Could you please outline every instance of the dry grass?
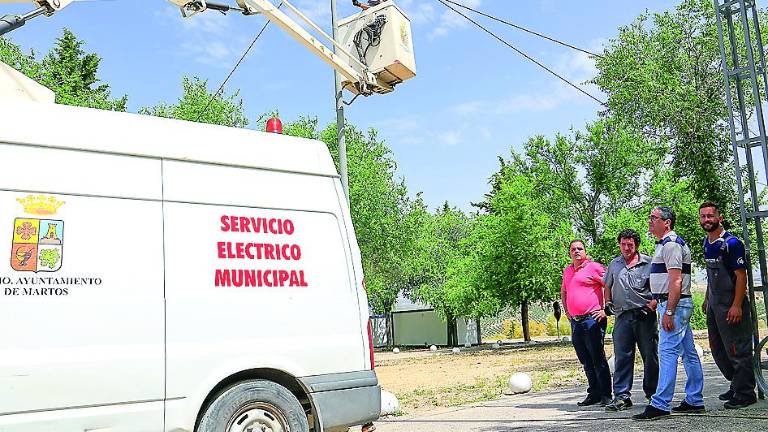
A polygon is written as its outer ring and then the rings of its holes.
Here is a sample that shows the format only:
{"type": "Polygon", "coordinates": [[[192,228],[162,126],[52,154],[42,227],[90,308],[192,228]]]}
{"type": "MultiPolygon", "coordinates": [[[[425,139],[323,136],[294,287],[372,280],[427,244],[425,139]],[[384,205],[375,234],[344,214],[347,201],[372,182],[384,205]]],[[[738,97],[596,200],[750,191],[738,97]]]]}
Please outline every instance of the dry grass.
{"type": "MultiPolygon", "coordinates": [[[[376,370],[380,383],[384,389],[395,394],[399,398],[402,414],[409,414],[493,399],[502,395],[507,386],[507,380],[514,372],[527,372],[534,382],[533,392],[580,384],[586,381],[572,346],[568,344],[557,344],[493,350],[489,349],[464,350],[461,354],[452,354],[446,350],[436,353],[420,351],[395,355],[387,352],[378,353],[376,370]]],[[[613,350],[608,346],[605,350],[609,353],[613,350]]]]}

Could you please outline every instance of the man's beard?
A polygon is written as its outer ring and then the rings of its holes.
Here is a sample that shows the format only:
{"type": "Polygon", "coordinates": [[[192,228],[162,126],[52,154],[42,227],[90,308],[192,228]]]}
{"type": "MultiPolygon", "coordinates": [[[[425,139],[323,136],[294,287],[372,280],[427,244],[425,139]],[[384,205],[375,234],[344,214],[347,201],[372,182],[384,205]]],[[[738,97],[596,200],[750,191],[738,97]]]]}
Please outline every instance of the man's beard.
{"type": "Polygon", "coordinates": [[[720,223],[716,221],[710,224],[700,224],[703,229],[708,232],[713,232],[719,229],[720,227],[720,223]]]}

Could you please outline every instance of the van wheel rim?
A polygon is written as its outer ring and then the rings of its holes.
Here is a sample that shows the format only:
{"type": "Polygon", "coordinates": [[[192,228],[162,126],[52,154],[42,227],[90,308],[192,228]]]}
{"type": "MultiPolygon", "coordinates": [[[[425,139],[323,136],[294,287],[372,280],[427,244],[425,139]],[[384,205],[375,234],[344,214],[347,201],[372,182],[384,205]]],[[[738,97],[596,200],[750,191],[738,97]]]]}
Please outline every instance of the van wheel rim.
{"type": "Polygon", "coordinates": [[[261,402],[249,404],[241,408],[231,419],[226,429],[227,432],[290,432],[287,421],[284,415],[273,405],[261,402]]]}

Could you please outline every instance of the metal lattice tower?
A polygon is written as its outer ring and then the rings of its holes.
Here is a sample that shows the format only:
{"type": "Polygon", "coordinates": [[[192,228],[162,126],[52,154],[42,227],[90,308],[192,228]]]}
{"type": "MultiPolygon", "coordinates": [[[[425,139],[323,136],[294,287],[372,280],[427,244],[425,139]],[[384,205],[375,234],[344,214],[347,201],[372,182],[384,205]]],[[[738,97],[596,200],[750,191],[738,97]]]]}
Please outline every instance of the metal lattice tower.
{"type": "Polygon", "coordinates": [[[756,309],[755,292],[763,292],[763,299],[768,311],[768,264],[766,260],[765,240],[763,230],[763,220],[768,217],[768,211],[760,209],[757,172],[762,171],[764,184],[768,186],[768,152],[761,89],[768,89],[768,81],[766,77],[765,58],[755,0],[714,0],[718,30],[730,130],[744,242],[750,270],[757,264],[760,271],[760,281],[756,284],[752,271],[748,271],[748,285],[755,336],[755,363],[759,386],[763,392],[768,392],[768,386],[764,374],[768,368],[768,362],[761,358],[761,354],[766,348],[768,336],[760,342],[758,317],[756,309]],[[745,168],[747,179],[747,190],[745,191],[742,172],[745,168]],[[750,227],[754,228],[754,244],[750,237],[750,227]],[[756,132],[749,126],[756,126],[756,132]],[[756,256],[752,253],[756,248],[756,256]]]}

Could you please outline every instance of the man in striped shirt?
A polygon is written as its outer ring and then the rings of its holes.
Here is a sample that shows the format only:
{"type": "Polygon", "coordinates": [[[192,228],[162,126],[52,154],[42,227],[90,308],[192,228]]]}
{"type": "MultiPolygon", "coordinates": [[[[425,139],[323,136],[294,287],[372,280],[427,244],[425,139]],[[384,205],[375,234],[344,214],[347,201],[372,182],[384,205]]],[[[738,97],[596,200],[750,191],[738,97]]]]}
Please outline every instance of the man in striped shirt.
{"type": "Polygon", "coordinates": [[[703,370],[694,344],[690,321],[694,306],[691,294],[691,252],[686,242],[673,231],[676,217],[672,209],[666,206],[660,206],[653,209],[649,217],[649,232],[658,239],[654,255],[652,259],[650,282],[651,291],[657,303],[657,311],[661,319],[661,325],[659,341],[659,378],[656,392],[643,413],[633,416],[637,420],[651,420],[670,415],[671,412],[682,413],[703,412],[703,370]],[[674,393],[678,359],[680,352],[687,377],[685,389],[687,397],[676,407],[670,407],[674,393]]]}

